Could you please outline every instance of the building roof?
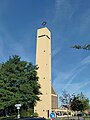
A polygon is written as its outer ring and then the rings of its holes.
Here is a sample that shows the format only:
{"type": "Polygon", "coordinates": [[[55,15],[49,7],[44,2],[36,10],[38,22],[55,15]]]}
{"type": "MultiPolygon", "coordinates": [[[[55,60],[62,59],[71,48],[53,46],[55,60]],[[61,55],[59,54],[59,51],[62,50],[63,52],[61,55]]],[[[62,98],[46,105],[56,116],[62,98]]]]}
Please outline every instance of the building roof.
{"type": "Polygon", "coordinates": [[[51,86],[51,94],[57,95],[52,85],[51,86]]]}

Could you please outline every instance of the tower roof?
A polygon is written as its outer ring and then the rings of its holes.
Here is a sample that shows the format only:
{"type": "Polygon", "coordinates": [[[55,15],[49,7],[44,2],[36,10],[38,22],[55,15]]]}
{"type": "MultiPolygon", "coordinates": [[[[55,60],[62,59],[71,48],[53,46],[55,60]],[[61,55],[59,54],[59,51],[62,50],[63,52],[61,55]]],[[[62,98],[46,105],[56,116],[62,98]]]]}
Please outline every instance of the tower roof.
{"type": "Polygon", "coordinates": [[[39,36],[46,35],[47,35],[49,38],[51,33],[50,30],[46,27],[42,27],[44,28],[39,28],[37,31],[37,32],[39,36]]]}

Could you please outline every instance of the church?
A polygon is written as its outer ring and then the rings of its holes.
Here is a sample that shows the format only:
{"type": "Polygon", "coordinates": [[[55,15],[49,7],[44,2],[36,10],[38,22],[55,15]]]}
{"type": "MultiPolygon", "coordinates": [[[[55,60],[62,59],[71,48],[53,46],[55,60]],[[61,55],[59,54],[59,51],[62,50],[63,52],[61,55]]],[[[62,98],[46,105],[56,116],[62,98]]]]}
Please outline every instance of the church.
{"type": "Polygon", "coordinates": [[[42,94],[41,96],[40,94],[40,101],[38,101],[34,109],[34,112],[38,113],[38,116],[41,117],[49,118],[50,117],[50,113],[53,111],[55,111],[58,107],[58,96],[54,89],[52,84],[51,71],[52,70],[51,65],[51,34],[50,30],[46,27],[42,27],[44,28],[39,28],[37,31],[37,36],[36,51],[36,66],[37,64],[39,68],[37,72],[38,74],[39,79],[39,83],[41,87],[40,90],[42,94]]]}

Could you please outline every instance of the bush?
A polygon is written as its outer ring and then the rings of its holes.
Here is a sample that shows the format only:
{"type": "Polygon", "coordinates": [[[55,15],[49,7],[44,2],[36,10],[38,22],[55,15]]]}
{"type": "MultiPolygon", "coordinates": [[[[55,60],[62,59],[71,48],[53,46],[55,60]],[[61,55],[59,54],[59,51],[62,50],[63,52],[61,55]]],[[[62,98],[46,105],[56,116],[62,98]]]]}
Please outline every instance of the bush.
{"type": "Polygon", "coordinates": [[[20,116],[23,117],[30,117],[37,116],[37,114],[34,115],[34,113],[33,109],[32,109],[28,108],[30,109],[25,110],[27,109],[21,109],[20,112],[20,116]]]}
{"type": "Polygon", "coordinates": [[[36,111],[34,114],[33,112],[33,117],[38,117],[38,113],[36,111]]]}
{"type": "Polygon", "coordinates": [[[21,109],[20,112],[20,116],[23,117],[27,117],[27,111],[25,109],[21,109]]]}

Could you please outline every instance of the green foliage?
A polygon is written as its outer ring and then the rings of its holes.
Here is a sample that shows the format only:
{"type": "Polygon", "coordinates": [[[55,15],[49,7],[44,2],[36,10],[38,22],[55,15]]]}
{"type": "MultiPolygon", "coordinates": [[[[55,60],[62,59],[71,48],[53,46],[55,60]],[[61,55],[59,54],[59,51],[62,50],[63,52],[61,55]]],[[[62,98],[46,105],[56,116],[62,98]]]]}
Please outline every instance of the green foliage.
{"type": "Polygon", "coordinates": [[[26,117],[27,115],[26,109],[21,109],[20,112],[20,116],[22,117],[26,117]]]}
{"type": "Polygon", "coordinates": [[[33,117],[38,117],[38,113],[36,111],[34,114],[33,112],[33,117]]]}
{"type": "Polygon", "coordinates": [[[30,107],[27,111],[27,114],[29,117],[32,116],[33,112],[34,114],[34,109],[30,109],[30,107]]]}
{"type": "Polygon", "coordinates": [[[73,111],[82,111],[83,110],[83,106],[82,102],[77,98],[79,97],[74,96],[71,102],[70,107],[73,111]]]}
{"type": "Polygon", "coordinates": [[[40,85],[38,84],[38,80],[37,71],[38,67],[34,65],[32,65],[32,64],[25,61],[21,61],[20,57],[15,55],[15,56],[10,57],[9,60],[2,64],[1,68],[0,69],[0,110],[2,110],[9,107],[9,106],[13,106],[18,103],[21,103],[22,105],[23,107],[23,105],[27,106],[29,105],[34,106],[37,100],[38,102],[39,100],[39,96],[37,95],[41,94],[39,90],[40,89],[40,85]]]}
{"type": "Polygon", "coordinates": [[[86,96],[82,94],[84,93],[82,93],[78,94],[76,95],[78,96],[74,95],[73,96],[71,99],[70,106],[73,111],[81,111],[81,112],[89,108],[89,99],[85,97],[86,96]]]}
{"type": "Polygon", "coordinates": [[[75,111],[84,111],[89,108],[90,108],[89,101],[88,97],[87,99],[86,96],[81,92],[80,94],[74,95],[75,94],[69,95],[71,94],[67,93],[68,92],[64,90],[63,92],[62,90],[62,96],[59,97],[60,100],[63,106],[67,107],[67,108],[72,110],[75,111]]]}
{"type": "Polygon", "coordinates": [[[22,108],[20,111],[20,116],[23,117],[38,117],[38,114],[36,112],[34,113],[33,109],[29,109],[31,108],[27,109],[27,110],[22,108]]]}
{"type": "Polygon", "coordinates": [[[90,108],[89,101],[88,97],[87,99],[86,97],[82,92],[81,93],[77,95],[77,96],[82,103],[83,105],[83,110],[85,110],[89,108],[90,108]]]}
{"type": "Polygon", "coordinates": [[[72,48],[79,49],[81,49],[90,50],[90,44],[88,44],[83,46],[77,45],[72,46],[72,48]]]}

